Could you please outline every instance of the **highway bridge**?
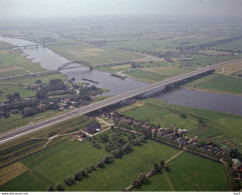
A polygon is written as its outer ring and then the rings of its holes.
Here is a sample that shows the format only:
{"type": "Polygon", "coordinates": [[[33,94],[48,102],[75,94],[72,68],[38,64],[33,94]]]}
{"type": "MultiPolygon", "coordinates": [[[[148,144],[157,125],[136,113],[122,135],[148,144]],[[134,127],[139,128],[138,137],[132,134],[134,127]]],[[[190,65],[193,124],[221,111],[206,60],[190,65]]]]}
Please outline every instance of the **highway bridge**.
{"type": "Polygon", "coordinates": [[[242,61],[242,59],[238,59],[240,60],[235,60],[221,63],[210,66],[203,68],[181,75],[148,85],[134,90],[130,91],[124,93],[92,104],[82,107],[74,109],[71,111],[51,118],[46,120],[42,121],[23,127],[17,129],[9,132],[4,133],[0,135],[0,144],[11,140],[24,135],[44,128],[61,122],[70,119],[74,117],[92,112],[106,107],[110,105],[118,103],[126,99],[134,97],[153,90],[161,87],[165,87],[171,85],[182,82],[187,79],[197,77],[200,75],[205,75],[214,71],[217,67],[237,62],[242,61]]]}

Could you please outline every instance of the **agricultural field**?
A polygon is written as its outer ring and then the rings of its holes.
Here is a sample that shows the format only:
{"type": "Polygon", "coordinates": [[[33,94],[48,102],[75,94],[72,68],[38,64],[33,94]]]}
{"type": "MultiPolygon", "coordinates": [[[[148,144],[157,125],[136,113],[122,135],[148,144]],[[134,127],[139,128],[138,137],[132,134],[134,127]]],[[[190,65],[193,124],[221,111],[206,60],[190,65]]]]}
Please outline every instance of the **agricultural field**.
{"type": "Polygon", "coordinates": [[[242,83],[242,79],[230,76],[218,74],[213,74],[196,80],[186,84],[185,86],[196,90],[200,90],[209,91],[217,93],[224,93],[240,95],[242,94],[242,87],[241,89],[242,83]]]}
{"type": "Polygon", "coordinates": [[[216,69],[216,73],[221,74],[228,75],[232,75],[232,74],[237,72],[242,71],[242,62],[237,62],[239,63],[230,64],[223,66],[220,67],[216,69]]]}
{"type": "MultiPolygon", "coordinates": [[[[99,149],[93,147],[91,143],[87,140],[83,142],[73,141],[67,140],[67,141],[60,143],[37,154],[31,156],[21,161],[21,162],[28,170],[19,176],[6,183],[0,187],[0,191],[23,191],[45,191],[49,184],[53,184],[54,185],[59,182],[63,182],[64,178],[74,174],[75,172],[92,164],[95,164],[107,154],[103,148],[99,149]],[[54,162],[62,162],[57,164],[54,162]],[[53,167],[53,162],[56,165],[53,167]]],[[[130,185],[135,178],[141,173],[149,172],[152,169],[154,162],[159,161],[162,159],[167,160],[176,154],[178,150],[150,140],[140,146],[134,147],[132,152],[126,154],[120,159],[114,159],[110,165],[107,165],[103,168],[97,168],[97,170],[89,174],[88,178],[85,178],[80,182],[72,186],[65,189],[68,191],[118,191],[130,185]],[[139,158],[145,154],[146,158],[139,158]]]]}
{"type": "Polygon", "coordinates": [[[49,48],[57,53],[62,56],[70,60],[75,61],[83,61],[88,62],[95,65],[95,64],[110,63],[116,62],[133,60],[141,58],[143,58],[143,56],[138,54],[125,52],[124,51],[114,50],[108,50],[103,48],[99,48],[86,45],[81,45],[77,44],[79,45],[68,45],[64,47],[62,45],[61,47],[55,46],[50,46],[49,48]]]}
{"type": "Polygon", "coordinates": [[[241,39],[231,42],[219,45],[213,48],[219,49],[226,50],[241,51],[242,49],[242,39],[241,39]]]}
{"type": "Polygon", "coordinates": [[[147,67],[143,69],[132,70],[130,71],[125,72],[125,74],[135,78],[135,79],[150,83],[152,83],[167,79],[168,78],[180,75],[194,70],[191,68],[183,67],[181,68],[177,66],[158,66],[156,67],[147,67]]]}
{"type": "Polygon", "coordinates": [[[188,153],[184,152],[178,156],[170,162],[166,164],[170,170],[164,172],[160,174],[157,174],[149,178],[147,184],[143,185],[138,189],[135,188],[134,191],[228,191],[228,184],[225,170],[223,165],[217,162],[201,157],[188,153]]]}
{"type": "MultiPolygon", "coordinates": [[[[19,50],[7,49],[3,49],[5,50],[0,50],[0,78],[3,78],[9,76],[15,76],[32,72],[32,73],[44,71],[46,70],[40,66],[42,65],[35,63],[33,63],[29,60],[22,56],[20,51],[19,50]],[[15,70],[12,69],[14,68],[15,70]],[[4,75],[3,73],[4,71],[4,75]]],[[[0,44],[1,46],[1,42],[0,44]]]]}
{"type": "Polygon", "coordinates": [[[216,64],[222,62],[238,59],[242,58],[242,56],[241,54],[233,56],[209,56],[194,54],[190,54],[192,55],[185,55],[186,58],[189,58],[189,60],[183,60],[184,65],[185,64],[189,64],[189,66],[198,67],[204,67],[209,65],[216,64]],[[190,59],[191,58],[193,59],[190,59]]]}
{"type": "Polygon", "coordinates": [[[187,135],[192,137],[195,136],[204,141],[211,141],[221,146],[229,147],[238,147],[241,151],[242,147],[241,143],[242,137],[242,132],[241,128],[242,122],[242,117],[234,115],[207,110],[176,105],[168,104],[161,100],[154,99],[150,99],[142,100],[143,106],[142,104],[135,106],[134,104],[120,109],[119,111],[126,116],[133,118],[137,120],[146,121],[155,125],[167,128],[172,127],[176,127],[182,129],[187,129],[188,131],[187,135]],[[199,126],[198,118],[202,118],[202,120],[206,122],[206,127],[199,126]],[[183,112],[187,118],[182,118],[181,115],[183,112]]]}
{"type": "Polygon", "coordinates": [[[19,92],[21,98],[31,97],[36,95],[36,91],[34,90],[29,90],[26,88],[34,84],[36,80],[41,80],[42,83],[49,83],[49,80],[52,79],[61,79],[65,81],[67,80],[66,76],[63,74],[50,74],[52,75],[38,76],[40,77],[32,76],[28,76],[16,78],[14,78],[6,80],[1,80],[0,83],[0,91],[2,91],[2,93],[0,93],[0,101],[5,101],[7,100],[6,95],[11,94],[12,94],[15,92],[19,92]]]}
{"type": "Polygon", "coordinates": [[[2,93],[0,95],[0,101],[4,101],[7,100],[6,95],[11,94],[13,94],[15,92],[19,92],[20,96],[21,97],[23,98],[35,96],[36,92],[37,91],[31,90],[29,90],[25,88],[18,85],[19,84],[14,85],[10,84],[4,84],[0,83],[0,91],[2,91],[2,93]]]}

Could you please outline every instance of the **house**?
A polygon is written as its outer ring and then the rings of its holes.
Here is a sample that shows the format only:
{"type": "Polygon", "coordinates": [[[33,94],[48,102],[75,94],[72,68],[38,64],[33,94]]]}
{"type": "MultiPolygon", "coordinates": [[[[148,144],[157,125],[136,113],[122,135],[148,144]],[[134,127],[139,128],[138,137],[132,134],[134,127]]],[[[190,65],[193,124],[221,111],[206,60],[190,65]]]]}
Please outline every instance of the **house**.
{"type": "Polygon", "coordinates": [[[93,134],[97,132],[96,129],[100,129],[101,127],[99,123],[94,123],[92,124],[87,126],[83,128],[84,131],[90,134],[93,134]]]}
{"type": "Polygon", "coordinates": [[[24,109],[24,113],[26,113],[32,110],[32,108],[30,107],[25,107],[24,109]]]}
{"type": "Polygon", "coordinates": [[[37,107],[40,109],[45,109],[46,105],[44,104],[39,104],[37,107]]]}
{"type": "Polygon", "coordinates": [[[151,127],[149,125],[145,124],[143,124],[142,127],[143,128],[146,130],[150,130],[151,127]]]}
{"type": "Polygon", "coordinates": [[[11,116],[12,115],[20,113],[19,112],[19,110],[17,109],[14,109],[10,110],[10,112],[11,116]]]}
{"type": "Polygon", "coordinates": [[[141,122],[133,121],[133,126],[139,127],[141,124],[141,122]]]}
{"type": "Polygon", "coordinates": [[[87,137],[85,133],[81,132],[80,135],[82,139],[85,139],[87,137]]]}
{"type": "Polygon", "coordinates": [[[242,164],[240,160],[238,159],[232,159],[234,172],[235,177],[240,180],[242,179],[242,164]]]}

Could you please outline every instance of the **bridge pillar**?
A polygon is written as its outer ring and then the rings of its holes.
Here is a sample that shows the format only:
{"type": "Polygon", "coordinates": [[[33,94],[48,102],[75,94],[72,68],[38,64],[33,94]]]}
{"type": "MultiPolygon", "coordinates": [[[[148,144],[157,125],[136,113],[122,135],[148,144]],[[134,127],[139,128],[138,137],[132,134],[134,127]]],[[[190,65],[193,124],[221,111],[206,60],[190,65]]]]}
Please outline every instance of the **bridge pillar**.
{"type": "Polygon", "coordinates": [[[165,86],[165,90],[170,90],[175,87],[175,83],[171,84],[165,86]]]}

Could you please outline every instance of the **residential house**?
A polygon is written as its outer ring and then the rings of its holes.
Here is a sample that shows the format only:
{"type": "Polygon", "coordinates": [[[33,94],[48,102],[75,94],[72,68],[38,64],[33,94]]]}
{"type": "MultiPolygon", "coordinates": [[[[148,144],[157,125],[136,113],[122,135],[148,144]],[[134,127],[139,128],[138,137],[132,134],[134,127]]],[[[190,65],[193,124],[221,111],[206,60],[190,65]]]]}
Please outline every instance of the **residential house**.
{"type": "Polygon", "coordinates": [[[84,131],[90,134],[93,134],[97,132],[96,129],[100,129],[101,127],[99,123],[94,123],[92,124],[87,126],[83,128],[84,131]]]}

